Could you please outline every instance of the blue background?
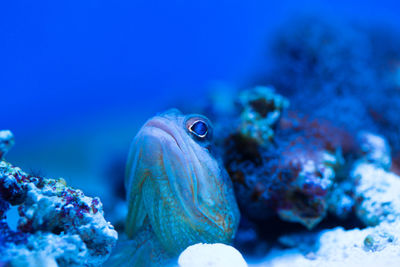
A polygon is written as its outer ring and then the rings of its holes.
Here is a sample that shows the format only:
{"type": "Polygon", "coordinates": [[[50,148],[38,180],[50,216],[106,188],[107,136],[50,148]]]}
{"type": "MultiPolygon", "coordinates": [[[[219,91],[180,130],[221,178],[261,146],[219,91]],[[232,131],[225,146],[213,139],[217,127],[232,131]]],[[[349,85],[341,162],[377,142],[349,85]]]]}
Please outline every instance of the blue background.
{"type": "Polygon", "coordinates": [[[93,184],[88,190],[95,192],[101,185],[96,183],[111,159],[125,156],[131,139],[144,120],[157,112],[182,103],[189,107],[204,98],[214,82],[222,82],[234,88],[244,88],[268,69],[268,41],[279,25],[291,17],[303,14],[314,14],[367,23],[385,23],[398,26],[400,10],[396,1],[300,1],[293,0],[279,1],[214,1],[210,0],[196,1],[96,1],[92,0],[44,1],[1,1],[0,8],[0,81],[1,105],[0,128],[13,130],[17,144],[7,157],[10,161],[27,169],[39,169],[47,175],[63,176],[76,187],[88,182],[93,184]]]}

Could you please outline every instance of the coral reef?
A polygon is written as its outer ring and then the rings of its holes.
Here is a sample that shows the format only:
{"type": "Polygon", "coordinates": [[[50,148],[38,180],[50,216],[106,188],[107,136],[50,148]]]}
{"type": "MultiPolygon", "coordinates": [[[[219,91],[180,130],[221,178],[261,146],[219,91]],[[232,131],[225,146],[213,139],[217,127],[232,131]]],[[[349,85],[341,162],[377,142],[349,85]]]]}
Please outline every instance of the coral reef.
{"type": "Polygon", "coordinates": [[[272,58],[271,65],[273,66],[265,76],[264,83],[272,84],[289,98],[293,108],[303,113],[328,120],[336,125],[356,134],[360,130],[372,131],[384,136],[388,139],[394,151],[400,151],[399,119],[398,115],[400,111],[400,92],[398,85],[398,62],[400,62],[400,40],[398,33],[385,25],[373,28],[317,17],[302,17],[292,20],[282,26],[276,36],[271,49],[272,58]]]}
{"type": "MultiPolygon", "coordinates": [[[[358,172],[363,170],[357,166],[363,163],[372,164],[378,168],[382,168],[382,171],[389,170],[391,163],[391,150],[386,140],[381,136],[365,131],[359,132],[351,150],[344,151],[343,163],[336,170],[336,174],[335,181],[328,197],[328,209],[330,213],[342,219],[345,219],[351,215],[356,208],[360,201],[359,195],[356,191],[361,189],[357,186],[359,183],[358,172]]],[[[358,217],[364,222],[365,222],[359,215],[358,217]]]]}
{"type": "MultiPolygon", "coordinates": [[[[37,261],[44,262],[48,261],[50,265],[69,266],[74,265],[97,266],[102,264],[108,257],[118,238],[117,234],[112,225],[105,220],[102,208],[102,204],[98,198],[91,198],[86,196],[79,190],[73,189],[67,186],[64,179],[51,179],[33,176],[1,159],[0,164],[0,212],[1,224],[0,243],[3,248],[2,261],[17,266],[25,265],[34,266],[37,261]],[[19,219],[16,231],[11,230],[6,220],[6,212],[11,206],[18,206],[19,219]]],[[[0,144],[10,144],[10,134],[3,135],[0,144]]]]}
{"type": "Polygon", "coordinates": [[[250,90],[242,91],[238,98],[238,102],[241,108],[239,131],[241,135],[245,138],[251,139],[255,141],[260,145],[267,146],[272,140],[274,132],[273,128],[281,116],[282,111],[289,106],[289,101],[282,96],[274,92],[274,88],[270,87],[264,87],[260,86],[250,90]]]}
{"type": "Polygon", "coordinates": [[[272,47],[273,60],[268,74],[261,80],[261,84],[272,84],[268,87],[259,87],[242,91],[237,98],[238,115],[227,123],[226,117],[216,123],[226,125],[218,143],[223,156],[225,165],[234,183],[235,193],[244,218],[237,241],[239,247],[246,243],[266,253],[265,242],[271,242],[278,234],[265,233],[265,228],[276,227],[275,232],[303,231],[279,220],[299,223],[310,229],[342,225],[346,228],[367,227],[363,230],[338,228],[330,230],[313,230],[298,234],[280,237],[280,244],[290,249],[275,248],[259,266],[326,266],[386,264],[390,266],[398,266],[398,236],[400,201],[397,193],[400,189],[400,94],[398,78],[400,57],[399,38],[393,31],[354,25],[313,17],[294,20],[285,25],[279,32],[272,47]],[[286,97],[281,96],[276,92],[282,92],[286,97]]]}
{"type": "MultiPolygon", "coordinates": [[[[344,264],[356,265],[363,264],[367,266],[371,262],[396,266],[398,262],[398,237],[400,201],[399,195],[400,185],[400,177],[393,172],[392,161],[396,166],[397,158],[392,160],[392,151],[388,141],[381,135],[366,131],[355,131],[342,127],[338,127],[329,120],[317,119],[313,116],[306,116],[295,110],[282,109],[273,124],[264,123],[272,132],[264,142],[258,141],[259,120],[246,120],[246,127],[257,134],[244,134],[241,130],[241,120],[247,117],[243,116],[225,137],[222,149],[226,166],[233,180],[239,205],[245,218],[251,221],[250,228],[243,227],[239,232],[237,241],[240,248],[251,235],[250,242],[256,242],[256,248],[264,246],[260,233],[276,214],[284,221],[301,223],[309,229],[314,227],[329,214],[337,224],[348,220],[349,225],[368,226],[364,229],[346,230],[340,227],[331,230],[313,231],[284,235],[279,238],[280,244],[289,248],[283,249],[275,246],[261,263],[250,264],[250,266],[321,266],[340,266],[344,264]],[[257,231],[252,234],[248,230],[255,226],[257,231]],[[252,128],[251,122],[258,126],[252,128]]],[[[245,110],[246,102],[241,101],[240,111],[245,110]]],[[[242,96],[247,94],[252,95],[251,90],[242,92],[242,96]]],[[[263,248],[264,255],[268,249],[263,248]]]]}
{"type": "MultiPolygon", "coordinates": [[[[388,142],[382,136],[366,131],[353,132],[336,126],[328,120],[318,119],[304,115],[297,111],[285,109],[288,105],[288,101],[268,87],[258,87],[242,91],[238,98],[240,115],[236,127],[232,127],[229,134],[225,135],[222,150],[226,166],[234,183],[238,202],[244,213],[251,221],[264,221],[276,214],[283,220],[300,223],[310,229],[314,227],[330,213],[343,221],[350,216],[355,215],[366,225],[375,225],[379,222],[365,216],[375,217],[376,211],[386,212],[382,197],[388,193],[389,187],[395,192],[397,184],[394,174],[388,172],[391,167],[391,150],[388,142]],[[373,188],[385,193],[374,192],[373,188]],[[377,210],[372,212],[372,206],[377,210]]],[[[387,213],[394,217],[396,207],[387,206],[387,213]]],[[[393,197],[394,205],[398,202],[393,197]]]]}
{"type": "Polygon", "coordinates": [[[348,134],[324,121],[312,120],[293,111],[284,112],[284,108],[288,106],[288,101],[268,88],[256,88],[241,92],[239,98],[241,114],[238,128],[231,130],[231,134],[226,137],[223,151],[226,166],[234,182],[237,198],[244,211],[250,218],[264,220],[275,213],[285,220],[300,223],[311,229],[326,216],[328,208],[327,200],[335,178],[335,168],[341,164],[341,148],[351,151],[354,140],[348,134]],[[255,100],[258,108],[253,108],[255,100]]]}

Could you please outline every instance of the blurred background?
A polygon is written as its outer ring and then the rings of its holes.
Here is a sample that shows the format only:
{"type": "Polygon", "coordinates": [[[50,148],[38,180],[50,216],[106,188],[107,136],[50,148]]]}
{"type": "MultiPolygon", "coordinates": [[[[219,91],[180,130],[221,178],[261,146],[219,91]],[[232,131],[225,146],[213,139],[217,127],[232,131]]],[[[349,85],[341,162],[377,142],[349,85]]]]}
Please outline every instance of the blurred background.
{"type": "Polygon", "coordinates": [[[294,17],[305,15],[329,17],[333,20],[375,25],[393,28],[400,28],[399,5],[394,1],[319,1],[298,1],[294,0],[278,1],[213,1],[209,0],[197,1],[141,1],[103,1],[97,0],[75,1],[15,1],[2,1],[0,5],[0,86],[2,115],[0,119],[0,129],[9,129],[15,134],[16,144],[7,157],[9,161],[27,171],[37,172],[50,177],[64,177],[70,185],[83,189],[87,195],[101,195],[104,184],[98,181],[112,177],[111,172],[123,172],[123,163],[131,140],[146,119],[167,108],[184,106],[186,110],[196,111],[201,102],[205,101],[216,85],[239,90],[256,83],[273,67],[269,45],[282,24],[294,17]]]}

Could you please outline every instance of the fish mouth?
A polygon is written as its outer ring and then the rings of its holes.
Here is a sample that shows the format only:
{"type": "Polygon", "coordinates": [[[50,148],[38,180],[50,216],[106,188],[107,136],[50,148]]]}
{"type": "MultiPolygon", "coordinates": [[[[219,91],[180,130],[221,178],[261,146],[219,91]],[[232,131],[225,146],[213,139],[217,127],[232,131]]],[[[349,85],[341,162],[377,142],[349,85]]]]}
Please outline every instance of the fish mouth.
{"type": "Polygon", "coordinates": [[[180,143],[177,139],[177,133],[178,129],[173,125],[171,125],[172,123],[161,117],[157,117],[147,122],[145,126],[154,128],[160,131],[164,134],[171,138],[179,149],[179,150],[183,152],[180,143]]]}

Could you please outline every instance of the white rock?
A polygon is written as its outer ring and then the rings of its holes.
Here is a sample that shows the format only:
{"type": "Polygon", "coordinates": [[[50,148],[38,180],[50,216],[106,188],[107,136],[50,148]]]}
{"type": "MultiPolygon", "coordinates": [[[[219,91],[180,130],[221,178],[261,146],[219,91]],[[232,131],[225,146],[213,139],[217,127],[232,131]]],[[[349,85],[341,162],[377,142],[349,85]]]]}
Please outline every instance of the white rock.
{"type": "Polygon", "coordinates": [[[247,264],[242,256],[240,252],[231,246],[219,243],[213,244],[204,244],[201,243],[190,246],[183,251],[179,257],[178,261],[179,267],[246,267],[247,264]]]}
{"type": "Polygon", "coordinates": [[[389,145],[387,141],[384,137],[371,133],[367,132],[362,132],[358,134],[358,142],[359,140],[361,150],[364,155],[363,160],[370,163],[374,164],[386,170],[390,169],[391,163],[391,150],[389,145]]]}
{"type": "Polygon", "coordinates": [[[356,166],[352,173],[353,179],[358,180],[358,183],[356,187],[355,194],[358,200],[358,204],[356,206],[356,211],[359,218],[367,225],[376,225],[384,221],[392,222],[399,218],[400,218],[400,177],[377,166],[372,164],[361,163],[356,166]]]}

